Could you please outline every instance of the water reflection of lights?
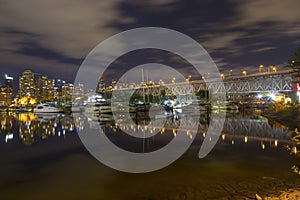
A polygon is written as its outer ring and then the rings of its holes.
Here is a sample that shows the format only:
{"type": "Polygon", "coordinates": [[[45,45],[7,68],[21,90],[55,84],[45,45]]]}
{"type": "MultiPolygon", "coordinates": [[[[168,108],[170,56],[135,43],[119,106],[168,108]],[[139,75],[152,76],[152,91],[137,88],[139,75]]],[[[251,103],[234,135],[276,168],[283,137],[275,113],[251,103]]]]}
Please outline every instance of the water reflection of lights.
{"type": "Polygon", "coordinates": [[[39,115],[30,112],[28,113],[21,113],[17,114],[11,113],[6,113],[1,115],[1,127],[2,131],[8,131],[5,137],[6,144],[9,140],[18,139],[13,135],[16,134],[16,127],[18,130],[18,135],[24,145],[30,145],[37,141],[46,139],[50,136],[61,135],[61,134],[66,135],[66,131],[70,132],[74,131],[74,121],[72,116],[51,114],[39,115]],[[3,118],[8,120],[5,124],[3,118]]]}
{"type": "Polygon", "coordinates": [[[247,143],[248,141],[248,137],[246,135],[244,138],[244,142],[247,143]]]}
{"type": "MultiPolygon", "coordinates": [[[[19,123],[19,136],[24,144],[30,144],[41,139],[45,139],[51,136],[66,136],[67,132],[71,132],[75,130],[74,123],[75,120],[82,125],[75,127],[78,129],[84,130],[84,124],[88,118],[81,116],[74,116],[73,118],[68,115],[56,115],[53,117],[37,116],[32,113],[21,113],[16,115],[15,115],[19,123]]],[[[161,134],[167,134],[171,133],[175,137],[179,133],[177,129],[179,124],[178,121],[170,119],[166,126],[161,128],[153,121],[144,122],[144,125],[135,125],[131,124],[127,126],[125,121],[123,119],[119,121],[114,122],[112,121],[103,123],[103,125],[113,133],[119,132],[121,126],[123,130],[129,130],[135,132],[139,130],[146,132],[152,136],[159,130],[161,134]]],[[[269,142],[271,148],[278,147],[279,143],[287,143],[284,139],[276,135],[276,139],[271,135],[258,136],[255,134],[247,133],[250,135],[242,135],[226,133],[224,133],[220,136],[223,141],[233,145],[240,144],[240,142],[247,143],[257,141],[263,141],[259,147],[262,149],[266,149],[269,142]]],[[[191,139],[195,137],[197,133],[197,129],[192,129],[189,123],[184,130],[188,139],[191,139]]],[[[2,118],[1,119],[1,129],[12,126],[11,119],[2,118]]],[[[205,126],[204,127],[200,133],[204,138],[207,136],[205,126]]],[[[6,134],[5,140],[7,141],[17,138],[6,134]]],[[[94,121],[92,122],[99,123],[99,121],[94,121]]],[[[212,138],[207,138],[211,141],[212,141],[212,138]]],[[[88,121],[89,125],[92,121],[88,121]]],[[[106,137],[104,135],[100,137],[106,137]]]]}
{"type": "Polygon", "coordinates": [[[278,145],[278,140],[275,140],[274,142],[274,146],[277,147],[278,145]]]}
{"type": "Polygon", "coordinates": [[[296,155],[297,155],[297,147],[295,146],[292,148],[292,152],[296,155]]]}
{"type": "MultiPolygon", "coordinates": [[[[129,124],[127,125],[119,121],[117,124],[117,122],[108,126],[111,130],[113,132],[119,131],[121,130],[117,128],[121,126],[123,130],[127,130],[135,132],[138,130],[147,133],[152,135],[150,136],[154,136],[155,130],[159,128],[159,133],[162,134],[167,133],[167,131],[169,131],[174,135],[172,136],[176,137],[178,133],[178,129],[177,128],[165,127],[162,128],[154,126],[157,125],[151,121],[146,125],[135,125],[129,124]]],[[[262,137],[256,136],[254,133],[254,136],[248,135],[231,134],[227,134],[223,133],[220,138],[221,140],[226,142],[226,138],[229,137],[229,142],[233,145],[235,145],[239,141],[243,141],[244,145],[245,144],[249,143],[250,139],[254,142],[256,141],[260,142],[260,147],[263,151],[264,150],[268,147],[267,146],[265,142],[270,142],[270,147],[275,148],[273,147],[278,147],[279,141],[280,140],[266,137],[262,137]]],[[[186,129],[184,130],[188,138],[192,139],[194,134],[196,135],[198,130],[194,130],[186,129]]],[[[202,132],[202,134],[203,138],[207,137],[206,132],[202,132]]],[[[283,140],[283,143],[288,143],[289,141],[287,140],[283,140]]],[[[212,141],[211,137],[207,140],[212,141]]]]}
{"type": "Polygon", "coordinates": [[[266,147],[263,141],[261,143],[261,148],[264,150],[266,147]]]}
{"type": "MultiPolygon", "coordinates": [[[[229,141],[232,145],[236,144],[237,141],[242,140],[245,144],[249,142],[249,139],[251,139],[254,141],[259,141],[260,143],[260,148],[263,150],[265,150],[267,147],[265,143],[265,142],[269,142],[271,148],[275,148],[279,146],[279,139],[266,138],[262,138],[255,136],[251,136],[245,135],[247,136],[233,135],[229,135],[230,139],[229,141]]],[[[227,134],[223,133],[221,136],[222,141],[226,142],[227,134]]],[[[282,143],[291,143],[291,141],[287,140],[282,140],[282,143]]],[[[294,153],[296,149],[294,148],[293,150],[291,147],[291,151],[294,153]]]]}
{"type": "Polygon", "coordinates": [[[8,133],[5,138],[5,143],[9,142],[8,141],[8,140],[12,140],[13,138],[13,134],[12,133],[8,133]]]}
{"type": "Polygon", "coordinates": [[[17,115],[18,120],[21,122],[30,123],[31,121],[35,121],[37,118],[37,116],[33,113],[21,113],[17,115]]]}
{"type": "Polygon", "coordinates": [[[190,130],[188,130],[186,131],[187,137],[188,135],[191,140],[193,138],[191,133],[190,130]]]}
{"type": "Polygon", "coordinates": [[[176,137],[177,133],[177,129],[173,129],[172,131],[174,136],[176,137]]]}
{"type": "Polygon", "coordinates": [[[226,134],[222,134],[222,140],[225,140],[226,136],[226,134]]]}

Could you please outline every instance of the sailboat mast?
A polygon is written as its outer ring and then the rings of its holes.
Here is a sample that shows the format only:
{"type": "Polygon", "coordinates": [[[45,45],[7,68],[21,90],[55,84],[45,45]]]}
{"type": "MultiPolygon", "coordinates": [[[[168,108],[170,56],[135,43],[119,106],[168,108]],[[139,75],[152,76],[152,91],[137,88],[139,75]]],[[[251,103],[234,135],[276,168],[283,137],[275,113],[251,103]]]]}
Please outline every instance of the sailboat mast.
{"type": "Polygon", "coordinates": [[[145,104],[145,96],[144,83],[144,71],[142,68],[142,81],[143,95],[143,101],[145,104]]]}
{"type": "MultiPolygon", "coordinates": [[[[147,83],[146,81],[147,85],[149,82],[149,78],[148,71],[146,71],[146,77],[147,83]]],[[[148,99],[148,104],[149,102],[149,91],[148,89],[147,95],[148,99]]]]}

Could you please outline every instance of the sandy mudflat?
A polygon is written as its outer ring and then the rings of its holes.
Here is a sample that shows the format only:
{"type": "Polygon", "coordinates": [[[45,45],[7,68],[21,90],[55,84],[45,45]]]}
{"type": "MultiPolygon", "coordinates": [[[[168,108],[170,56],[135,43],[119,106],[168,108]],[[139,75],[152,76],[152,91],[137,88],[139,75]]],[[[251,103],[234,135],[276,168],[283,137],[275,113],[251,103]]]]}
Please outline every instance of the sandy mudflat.
{"type": "Polygon", "coordinates": [[[279,196],[273,196],[261,198],[260,196],[256,195],[256,199],[259,200],[299,200],[300,198],[300,188],[296,189],[291,189],[287,191],[282,192],[279,196]]]}

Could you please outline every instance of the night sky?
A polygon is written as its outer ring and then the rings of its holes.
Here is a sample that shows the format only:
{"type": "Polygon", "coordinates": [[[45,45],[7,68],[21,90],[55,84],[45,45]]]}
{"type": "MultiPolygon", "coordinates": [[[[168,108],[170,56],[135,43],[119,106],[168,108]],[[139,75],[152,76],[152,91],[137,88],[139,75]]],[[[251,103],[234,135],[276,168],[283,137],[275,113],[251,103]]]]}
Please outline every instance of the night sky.
{"type": "Polygon", "coordinates": [[[285,0],[263,1],[259,0],[247,1],[227,1],[207,0],[203,1],[187,0],[154,0],[150,1],[132,0],[53,0],[49,1],[31,0],[18,1],[14,0],[0,0],[0,55],[1,77],[0,82],[4,83],[4,73],[16,78],[27,68],[39,74],[43,74],[55,79],[62,78],[69,82],[73,81],[80,65],[87,54],[100,42],[113,35],[128,29],[149,26],[169,28],[186,34],[199,42],[210,54],[216,63],[220,71],[232,69],[238,74],[243,70],[257,72],[260,64],[276,66],[280,69],[287,68],[287,61],[290,57],[292,52],[300,45],[300,1],[294,0],[285,0]]]}

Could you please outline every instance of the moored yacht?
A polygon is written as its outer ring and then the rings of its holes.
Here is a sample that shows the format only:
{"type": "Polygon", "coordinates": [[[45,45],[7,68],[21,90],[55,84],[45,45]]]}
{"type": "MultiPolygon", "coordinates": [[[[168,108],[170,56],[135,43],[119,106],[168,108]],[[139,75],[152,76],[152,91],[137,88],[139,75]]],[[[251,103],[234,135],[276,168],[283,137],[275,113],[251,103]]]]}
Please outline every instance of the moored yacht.
{"type": "Polygon", "coordinates": [[[33,111],[35,112],[33,113],[58,113],[60,112],[59,108],[53,106],[49,104],[43,103],[44,104],[39,104],[35,107],[33,111]]]}

